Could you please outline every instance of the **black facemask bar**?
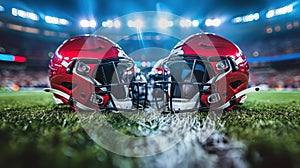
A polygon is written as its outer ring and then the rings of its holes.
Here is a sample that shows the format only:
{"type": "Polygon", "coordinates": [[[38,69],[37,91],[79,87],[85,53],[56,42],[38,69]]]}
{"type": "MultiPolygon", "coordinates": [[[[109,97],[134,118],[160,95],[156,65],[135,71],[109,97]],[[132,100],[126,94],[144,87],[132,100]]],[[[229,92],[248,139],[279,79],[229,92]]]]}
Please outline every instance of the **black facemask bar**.
{"type": "Polygon", "coordinates": [[[219,94],[216,92],[215,83],[218,78],[226,73],[232,69],[231,61],[226,57],[203,57],[196,55],[180,55],[176,56],[171,58],[173,59],[166,60],[163,64],[166,70],[170,72],[170,75],[166,74],[164,75],[167,76],[165,81],[157,81],[161,85],[167,87],[162,90],[168,90],[168,95],[169,97],[166,104],[168,104],[168,111],[175,113],[180,112],[203,111],[207,111],[213,107],[217,105],[218,100],[220,100],[219,94]],[[210,97],[211,104],[208,108],[200,97],[204,94],[212,95],[210,97]],[[215,68],[212,67],[211,62],[215,62],[215,68]],[[189,107],[186,108],[179,105],[181,104],[189,107]],[[217,73],[214,71],[217,70],[217,73]]]}
{"type": "Polygon", "coordinates": [[[137,95],[135,100],[132,96],[134,91],[139,94],[142,87],[146,87],[147,85],[145,82],[135,81],[134,63],[131,59],[113,58],[111,59],[100,60],[96,59],[78,59],[76,62],[75,70],[77,74],[93,83],[95,87],[95,90],[90,100],[93,104],[98,106],[101,111],[107,110],[108,111],[114,110],[115,111],[131,111],[145,107],[144,104],[146,104],[147,98],[147,92],[143,99],[137,95]],[[90,70],[89,64],[94,64],[95,68],[94,68],[93,72],[89,72],[90,70]],[[109,98],[108,102],[105,105],[104,102],[103,96],[108,96],[109,98]]]}

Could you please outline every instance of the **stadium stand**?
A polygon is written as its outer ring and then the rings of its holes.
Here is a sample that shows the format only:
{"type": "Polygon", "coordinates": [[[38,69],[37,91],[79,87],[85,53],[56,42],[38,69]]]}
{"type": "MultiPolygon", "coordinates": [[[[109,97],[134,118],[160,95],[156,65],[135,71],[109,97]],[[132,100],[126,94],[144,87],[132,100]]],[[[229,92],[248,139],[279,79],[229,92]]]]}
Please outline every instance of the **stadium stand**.
{"type": "Polygon", "coordinates": [[[257,37],[253,39],[247,39],[242,41],[238,41],[237,43],[244,52],[245,55],[249,58],[258,58],[262,56],[264,57],[269,56],[275,56],[288,54],[295,53],[300,53],[300,45],[299,47],[300,40],[299,38],[300,34],[299,30],[285,33],[279,33],[270,35],[266,35],[261,37],[257,37]]]}
{"type": "MultiPolygon", "coordinates": [[[[300,49],[299,45],[300,41],[295,34],[295,32],[288,34],[267,35],[261,38],[252,39],[238,42],[238,44],[243,51],[250,62],[250,85],[255,86],[260,85],[267,89],[272,88],[279,90],[300,90],[300,70],[298,66],[300,63],[300,58],[292,59],[289,60],[287,54],[295,54],[300,53],[300,49]],[[284,61],[274,61],[275,59],[280,57],[284,61]],[[271,58],[266,61],[261,58],[271,58]],[[254,52],[258,52],[257,56],[254,52]]],[[[41,44],[41,39],[29,37],[21,38],[22,43],[0,43],[1,47],[3,48],[1,53],[9,53],[26,55],[28,61],[25,63],[17,63],[6,65],[2,61],[0,69],[0,84],[2,88],[12,89],[15,85],[19,86],[19,89],[26,89],[41,88],[48,85],[48,81],[47,68],[50,54],[55,51],[56,48],[63,40],[52,41],[43,39],[41,44]],[[29,41],[31,47],[25,47],[29,45],[26,41],[29,41]]]]}
{"type": "Polygon", "coordinates": [[[46,71],[42,71],[22,70],[13,70],[9,69],[11,70],[0,70],[0,85],[1,89],[6,89],[10,90],[17,91],[21,89],[39,89],[44,88],[48,86],[48,75],[46,71]]]}
{"type": "MultiPolygon", "coordinates": [[[[298,37],[300,36],[298,15],[290,15],[289,19],[283,16],[269,21],[261,19],[262,20],[253,23],[237,24],[234,25],[230,24],[224,25],[224,31],[229,30],[240,29],[237,27],[248,27],[243,30],[245,34],[238,36],[242,31],[231,33],[233,31],[228,31],[230,39],[236,43],[242,50],[250,63],[250,85],[262,85],[268,88],[290,88],[299,90],[300,76],[300,71],[298,67],[300,60],[300,40],[298,37]],[[226,29],[226,27],[231,27],[231,29],[226,29]]],[[[0,20],[0,54],[7,54],[24,56],[27,60],[26,63],[9,63],[0,61],[0,83],[1,87],[10,88],[16,85],[21,89],[26,88],[36,88],[43,87],[48,85],[47,76],[47,69],[50,57],[58,46],[66,39],[75,35],[86,33],[80,29],[73,29],[75,25],[69,26],[48,25],[43,22],[36,22],[26,21],[21,18],[13,16],[8,12],[1,11],[2,17],[0,20]]],[[[128,53],[138,50],[133,43],[139,44],[140,43],[134,35],[131,40],[123,40],[120,45],[128,53]],[[132,44],[126,46],[126,43],[132,44]]],[[[146,40],[149,38],[145,38],[143,44],[152,47],[152,43],[163,43],[166,48],[170,49],[177,41],[171,39],[167,42],[162,40],[146,40]]],[[[206,27],[206,31],[212,32],[217,34],[220,32],[226,34],[220,29],[216,28],[206,27]]],[[[153,56],[153,61],[160,59],[153,56]]],[[[165,39],[160,36],[159,39],[165,39]]],[[[148,39],[156,39],[156,37],[148,39]]]]}

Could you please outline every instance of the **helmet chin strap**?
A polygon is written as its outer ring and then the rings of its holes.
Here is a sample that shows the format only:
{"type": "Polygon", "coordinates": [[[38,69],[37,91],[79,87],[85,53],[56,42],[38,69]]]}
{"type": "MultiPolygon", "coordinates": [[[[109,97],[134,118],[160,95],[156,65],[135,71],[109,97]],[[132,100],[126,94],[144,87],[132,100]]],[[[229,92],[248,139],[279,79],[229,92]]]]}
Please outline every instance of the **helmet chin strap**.
{"type": "Polygon", "coordinates": [[[83,110],[95,110],[93,109],[88,107],[78,102],[74,102],[74,100],[72,100],[72,98],[67,94],[59,90],[51,88],[44,88],[43,91],[56,94],[68,100],[69,101],[71,100],[77,105],[75,106],[83,110]]]}
{"type": "Polygon", "coordinates": [[[254,92],[258,92],[260,89],[260,87],[250,87],[252,88],[248,88],[239,92],[236,94],[228,101],[224,104],[222,106],[218,107],[219,110],[223,110],[228,107],[230,106],[232,101],[237,99],[246,94],[254,92]]]}

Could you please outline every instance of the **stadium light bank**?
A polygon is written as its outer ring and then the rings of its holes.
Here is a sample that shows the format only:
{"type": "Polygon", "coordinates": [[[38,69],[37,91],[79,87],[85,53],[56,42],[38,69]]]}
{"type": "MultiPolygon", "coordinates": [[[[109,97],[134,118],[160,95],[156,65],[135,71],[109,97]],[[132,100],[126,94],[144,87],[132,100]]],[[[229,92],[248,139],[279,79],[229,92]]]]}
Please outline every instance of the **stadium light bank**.
{"type": "Polygon", "coordinates": [[[293,12],[294,5],[293,4],[289,4],[291,5],[284,6],[280,8],[269,10],[266,14],[266,18],[273,18],[271,17],[287,14],[293,12]]]}
{"type": "Polygon", "coordinates": [[[97,22],[93,19],[89,20],[88,19],[84,19],[79,22],[79,23],[81,27],[86,28],[95,28],[97,26],[97,22]]]}
{"type": "Polygon", "coordinates": [[[205,20],[205,25],[208,27],[212,26],[215,27],[219,27],[221,24],[221,19],[218,18],[210,19],[209,18],[205,20]]]}

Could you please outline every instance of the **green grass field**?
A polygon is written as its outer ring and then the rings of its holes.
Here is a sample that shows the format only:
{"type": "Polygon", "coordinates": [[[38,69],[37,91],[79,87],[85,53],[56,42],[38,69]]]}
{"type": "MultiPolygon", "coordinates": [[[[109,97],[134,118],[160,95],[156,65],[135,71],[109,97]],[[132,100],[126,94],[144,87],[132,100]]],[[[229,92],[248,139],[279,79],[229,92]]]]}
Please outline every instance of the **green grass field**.
{"type": "MultiPolygon", "coordinates": [[[[0,96],[0,167],[161,167],[154,161],[162,158],[162,154],[150,158],[128,157],[118,155],[103,148],[93,141],[84,130],[76,113],[69,110],[67,107],[55,105],[52,99],[52,95],[38,91],[31,91],[9,92],[1,91],[0,96]]],[[[236,158],[244,160],[246,166],[253,167],[300,167],[300,92],[262,92],[258,93],[249,94],[247,102],[243,105],[235,108],[233,111],[224,113],[221,117],[219,126],[217,127],[219,132],[232,142],[241,142],[245,146],[240,148],[242,150],[236,158]]],[[[132,134],[139,136],[137,132],[138,123],[123,118],[118,114],[111,114],[105,114],[105,119],[124,134],[132,134]]],[[[189,147],[182,151],[178,149],[177,154],[185,151],[187,157],[193,155],[195,151],[189,152],[189,147]]],[[[198,114],[199,121],[207,114],[198,114]]],[[[202,162],[197,164],[197,158],[192,161],[201,167],[202,162]]],[[[208,147],[202,144],[200,147],[205,149],[208,147]]],[[[206,152],[213,156],[215,152],[206,152]]],[[[212,159],[205,162],[217,162],[212,159]]],[[[228,167],[226,162],[221,166],[228,167]]],[[[168,159],[162,162],[171,161],[168,159]]],[[[176,165],[180,167],[183,165],[176,165]]]]}

